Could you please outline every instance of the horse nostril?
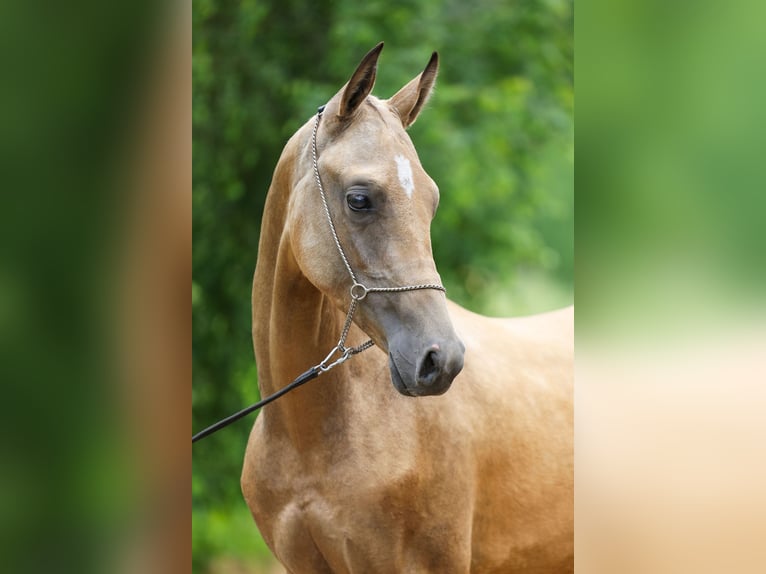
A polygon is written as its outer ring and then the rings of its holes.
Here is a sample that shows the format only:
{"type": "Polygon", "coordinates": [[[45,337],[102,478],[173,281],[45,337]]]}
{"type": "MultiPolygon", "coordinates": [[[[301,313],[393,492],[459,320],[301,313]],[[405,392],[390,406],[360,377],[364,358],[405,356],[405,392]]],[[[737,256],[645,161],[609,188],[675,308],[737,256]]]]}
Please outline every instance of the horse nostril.
{"type": "Polygon", "coordinates": [[[421,365],[418,377],[419,381],[427,385],[432,384],[438,376],[440,371],[439,362],[439,351],[432,349],[427,352],[421,364],[421,365]]]}

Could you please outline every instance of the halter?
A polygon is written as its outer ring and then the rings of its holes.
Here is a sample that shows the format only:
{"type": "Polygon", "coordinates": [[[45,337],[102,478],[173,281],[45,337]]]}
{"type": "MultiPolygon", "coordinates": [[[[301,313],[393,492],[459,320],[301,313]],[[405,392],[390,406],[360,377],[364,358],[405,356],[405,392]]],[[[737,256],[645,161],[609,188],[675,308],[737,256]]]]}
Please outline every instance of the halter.
{"type": "Polygon", "coordinates": [[[262,400],[210,426],[192,437],[192,443],[208,436],[252,412],[277,399],[287,393],[348,360],[352,356],[362,352],[375,344],[371,339],[357,346],[347,348],[345,344],[358,303],[371,293],[394,293],[426,289],[433,289],[447,293],[441,284],[423,284],[393,287],[367,287],[359,281],[351,266],[338,237],[337,231],[330,212],[325,192],[321,180],[318,167],[316,138],[319,124],[325,105],[318,108],[312,134],[312,158],[314,175],[320,194],[324,210],[336,248],[352,281],[349,293],[351,300],[339,341],[322,361],[302,374],[288,385],[262,400]]]}
{"type": "Polygon", "coordinates": [[[312,134],[312,161],[314,174],[324,210],[336,248],[352,281],[349,293],[351,300],[345,323],[338,343],[318,366],[323,373],[331,368],[346,361],[350,357],[372,347],[375,343],[370,339],[364,343],[355,347],[346,347],[345,342],[358,302],[364,299],[369,293],[394,292],[402,292],[426,289],[438,290],[446,293],[446,289],[442,285],[433,283],[391,287],[367,287],[359,281],[351,266],[339,239],[329,208],[325,192],[318,169],[317,138],[318,129],[325,106],[323,105],[318,108],[312,134]],[[327,364],[337,353],[341,356],[331,364],[327,364]]]}

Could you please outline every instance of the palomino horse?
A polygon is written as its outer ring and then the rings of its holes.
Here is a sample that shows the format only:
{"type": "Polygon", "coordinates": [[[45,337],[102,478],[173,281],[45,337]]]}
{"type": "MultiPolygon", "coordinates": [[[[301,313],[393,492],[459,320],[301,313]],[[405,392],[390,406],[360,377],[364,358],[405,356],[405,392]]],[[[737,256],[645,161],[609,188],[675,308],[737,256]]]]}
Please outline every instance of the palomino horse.
{"type": "Polygon", "coordinates": [[[382,43],[365,57],[346,85],[328,103],[323,113],[305,124],[287,143],[274,173],[264,213],[253,291],[253,334],[261,392],[270,395],[327,354],[342,332],[352,296],[357,306],[347,339],[356,345],[370,336],[375,346],[265,408],[255,422],[247,448],[241,486],[255,520],[269,547],[290,573],[509,572],[559,573],[573,571],[573,314],[571,309],[520,319],[493,319],[474,314],[445,299],[432,256],[429,227],[438,203],[438,188],[423,169],[405,129],[415,120],[430,95],[439,62],[435,52],[424,71],[387,101],[370,96],[382,43]]]}

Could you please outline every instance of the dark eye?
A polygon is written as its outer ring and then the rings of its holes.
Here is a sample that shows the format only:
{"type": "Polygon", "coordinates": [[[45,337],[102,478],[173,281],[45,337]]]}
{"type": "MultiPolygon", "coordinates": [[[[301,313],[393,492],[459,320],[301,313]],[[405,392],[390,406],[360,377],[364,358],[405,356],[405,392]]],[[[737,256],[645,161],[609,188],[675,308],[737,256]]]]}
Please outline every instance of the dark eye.
{"type": "Polygon", "coordinates": [[[365,193],[357,192],[349,192],[346,196],[347,203],[350,209],[354,211],[366,211],[372,209],[372,204],[369,198],[365,193]]]}

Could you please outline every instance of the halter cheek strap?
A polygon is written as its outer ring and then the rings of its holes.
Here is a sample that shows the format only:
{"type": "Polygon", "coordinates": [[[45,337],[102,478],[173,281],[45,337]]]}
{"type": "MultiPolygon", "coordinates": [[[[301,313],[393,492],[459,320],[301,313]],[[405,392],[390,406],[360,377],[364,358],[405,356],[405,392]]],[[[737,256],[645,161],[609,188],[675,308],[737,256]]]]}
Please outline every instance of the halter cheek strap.
{"type": "Polygon", "coordinates": [[[317,138],[317,132],[325,106],[323,105],[318,108],[312,134],[312,161],[314,174],[324,210],[332,236],[338,252],[351,279],[350,295],[351,301],[342,333],[337,345],[319,366],[323,372],[343,362],[355,354],[361,352],[374,345],[371,339],[356,347],[349,348],[344,345],[358,302],[364,300],[369,293],[379,293],[383,292],[394,293],[427,289],[439,290],[446,293],[446,289],[441,284],[431,283],[392,287],[367,287],[359,281],[351,266],[339,239],[335,225],[330,212],[326,195],[318,169],[317,138]],[[336,354],[341,355],[333,363],[327,364],[336,354]]]}

